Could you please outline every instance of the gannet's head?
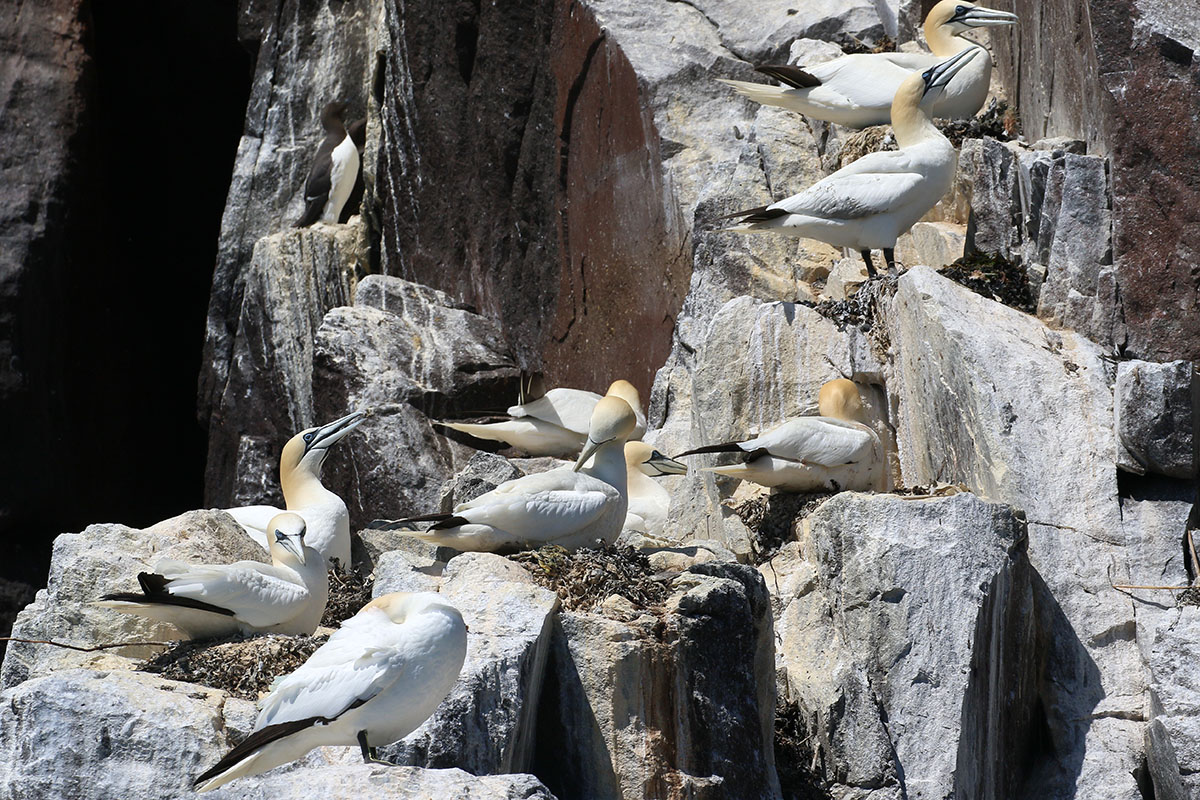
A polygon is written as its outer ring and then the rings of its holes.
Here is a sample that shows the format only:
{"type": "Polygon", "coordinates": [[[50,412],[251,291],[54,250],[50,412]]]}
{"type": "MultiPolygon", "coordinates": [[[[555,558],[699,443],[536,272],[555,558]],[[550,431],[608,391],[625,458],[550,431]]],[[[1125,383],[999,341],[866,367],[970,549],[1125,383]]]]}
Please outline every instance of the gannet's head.
{"type": "Polygon", "coordinates": [[[650,445],[641,441],[628,441],[625,446],[625,455],[627,467],[631,471],[636,469],[651,477],[656,477],[669,474],[685,474],[687,470],[687,465],[667,457],[650,445]]]}
{"type": "Polygon", "coordinates": [[[859,389],[855,383],[846,379],[835,379],[824,384],[821,388],[819,393],[818,406],[820,415],[845,421],[864,422],[863,406],[859,389]]]}
{"type": "Polygon", "coordinates": [[[601,398],[594,409],[590,421],[588,438],[573,469],[577,472],[598,448],[611,442],[619,442],[623,444],[635,430],[637,423],[637,418],[629,404],[619,397],[610,395],[601,398]]]}
{"type": "Polygon", "coordinates": [[[629,438],[640,439],[645,432],[645,421],[639,392],[631,383],[625,380],[619,380],[612,382],[605,395],[618,397],[626,401],[637,417],[636,431],[629,438]]]}
{"type": "Polygon", "coordinates": [[[328,448],[339,441],[364,421],[369,415],[370,411],[358,411],[323,426],[306,429],[290,439],[283,449],[280,464],[281,481],[286,483],[297,470],[303,470],[315,476],[319,474],[321,466],[328,452],[328,448]]]}
{"type": "Polygon", "coordinates": [[[272,517],[267,529],[268,543],[273,559],[286,564],[294,562],[304,566],[305,560],[305,546],[306,524],[304,519],[294,512],[284,512],[272,517]]]}
{"type": "Polygon", "coordinates": [[[435,608],[449,612],[461,622],[461,613],[442,595],[432,592],[395,592],[382,595],[372,600],[360,610],[360,614],[372,608],[383,610],[394,624],[402,624],[410,618],[424,611],[435,608]]]}
{"type": "Polygon", "coordinates": [[[348,108],[348,103],[343,101],[335,101],[327,104],[323,109],[321,116],[322,127],[327,131],[335,130],[342,124],[344,115],[348,108]]]}
{"type": "Polygon", "coordinates": [[[1012,13],[984,8],[963,0],[942,0],[931,9],[926,18],[924,28],[927,40],[937,35],[935,31],[940,28],[948,30],[952,35],[957,35],[976,27],[999,26],[1016,24],[1019,18],[1012,13]]]}

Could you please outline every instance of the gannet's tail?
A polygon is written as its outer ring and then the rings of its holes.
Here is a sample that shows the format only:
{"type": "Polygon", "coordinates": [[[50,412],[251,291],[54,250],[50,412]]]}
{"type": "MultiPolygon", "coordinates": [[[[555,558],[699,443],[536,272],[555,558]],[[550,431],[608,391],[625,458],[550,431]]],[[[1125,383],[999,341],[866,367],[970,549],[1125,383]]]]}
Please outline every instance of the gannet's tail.
{"type": "Polygon", "coordinates": [[[806,114],[813,110],[804,100],[805,90],[786,86],[779,86],[743,81],[724,79],[717,79],[722,83],[726,84],[743,96],[757,103],[779,107],[806,114]]]}

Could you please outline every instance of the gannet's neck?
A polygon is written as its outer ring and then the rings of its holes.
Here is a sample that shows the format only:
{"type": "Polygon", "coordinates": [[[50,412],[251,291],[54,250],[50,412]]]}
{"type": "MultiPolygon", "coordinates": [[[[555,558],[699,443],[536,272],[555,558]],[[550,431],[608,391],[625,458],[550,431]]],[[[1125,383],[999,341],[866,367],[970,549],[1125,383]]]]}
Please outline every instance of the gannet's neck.
{"type": "Polygon", "coordinates": [[[891,117],[893,132],[898,146],[902,149],[930,140],[941,140],[949,143],[942,134],[933,124],[928,112],[921,107],[921,102],[924,92],[924,83],[919,74],[914,74],[903,83],[894,98],[891,110],[891,117]]]}
{"type": "Polygon", "coordinates": [[[628,473],[624,455],[624,441],[613,440],[599,446],[593,455],[590,466],[583,467],[580,471],[605,482],[616,488],[623,494],[628,494],[628,473]]]}
{"type": "Polygon", "coordinates": [[[977,44],[950,30],[949,26],[942,24],[931,24],[932,20],[927,17],[924,27],[925,37],[930,50],[934,55],[940,58],[948,58],[970,47],[977,46],[977,44]]]}
{"type": "Polygon", "coordinates": [[[302,466],[281,474],[281,486],[287,510],[293,510],[303,508],[324,502],[334,495],[322,485],[319,475],[302,466]]]}
{"type": "Polygon", "coordinates": [[[632,497],[643,497],[655,495],[659,486],[653,479],[644,473],[637,466],[627,467],[628,494],[632,497]]]}

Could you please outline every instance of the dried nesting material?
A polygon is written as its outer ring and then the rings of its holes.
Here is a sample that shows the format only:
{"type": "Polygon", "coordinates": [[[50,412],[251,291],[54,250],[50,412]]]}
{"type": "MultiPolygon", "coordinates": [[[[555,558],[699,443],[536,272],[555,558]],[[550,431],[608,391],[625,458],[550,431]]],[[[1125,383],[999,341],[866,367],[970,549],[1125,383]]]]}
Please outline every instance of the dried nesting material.
{"type": "Polygon", "coordinates": [[[864,128],[847,135],[838,153],[838,168],[843,168],[866,155],[876,152],[889,151],[894,151],[899,149],[890,125],[881,125],[864,128]]]}
{"type": "Polygon", "coordinates": [[[820,775],[823,770],[823,759],[805,722],[803,712],[797,703],[787,701],[781,696],[776,706],[774,736],[774,756],[783,797],[787,800],[828,800],[830,796],[820,775]]]}
{"type": "Polygon", "coordinates": [[[1036,312],[1036,304],[1026,272],[1019,266],[1012,264],[1000,254],[973,253],[962,258],[937,272],[979,294],[1016,309],[1032,314],[1036,312]]]}
{"type": "Polygon", "coordinates": [[[850,327],[855,327],[865,333],[870,333],[873,329],[881,300],[894,294],[897,286],[897,277],[882,274],[863,283],[853,295],[845,300],[825,300],[815,303],[801,301],[801,304],[810,307],[834,323],[840,332],[850,327]]]}
{"type": "Polygon", "coordinates": [[[806,493],[775,492],[750,498],[730,508],[753,534],[755,561],[759,565],[771,559],[786,542],[793,540],[794,523],[805,518],[829,497],[833,496],[834,492],[806,493]]]}
{"type": "Polygon", "coordinates": [[[329,596],[326,608],[320,624],[324,626],[338,628],[342,622],[358,613],[372,598],[372,593],[374,578],[372,574],[364,574],[357,570],[344,569],[338,564],[329,570],[329,596]]]}
{"type": "Polygon", "coordinates": [[[608,545],[569,552],[555,544],[516,554],[509,558],[525,567],[539,584],[557,593],[564,607],[574,611],[593,611],[610,595],[618,595],[629,601],[635,608],[645,610],[661,605],[668,597],[670,576],[657,574],[645,554],[630,546],[608,545]]]}
{"type": "Polygon", "coordinates": [[[959,483],[954,484],[938,482],[928,484],[916,485],[909,487],[895,487],[891,493],[900,496],[921,498],[930,497],[944,497],[971,491],[965,484],[959,483]]]}
{"type": "Polygon", "coordinates": [[[891,37],[884,35],[875,43],[865,41],[848,33],[844,33],[832,40],[847,54],[855,54],[864,53],[875,54],[896,51],[896,43],[891,37]]]}
{"type": "Polygon", "coordinates": [[[239,636],[215,640],[197,641],[186,640],[175,643],[165,651],[143,663],[140,670],[158,674],[168,679],[198,684],[226,691],[232,696],[256,701],[269,687],[275,678],[293,672],[327,640],[327,636],[291,636],[270,634],[246,638],[239,636]]]}
{"type": "Polygon", "coordinates": [[[984,112],[968,120],[939,120],[937,126],[956,148],[961,147],[962,141],[968,139],[992,138],[1001,141],[1010,141],[1020,136],[1020,118],[1015,108],[1010,108],[1006,102],[993,97],[984,112]]]}

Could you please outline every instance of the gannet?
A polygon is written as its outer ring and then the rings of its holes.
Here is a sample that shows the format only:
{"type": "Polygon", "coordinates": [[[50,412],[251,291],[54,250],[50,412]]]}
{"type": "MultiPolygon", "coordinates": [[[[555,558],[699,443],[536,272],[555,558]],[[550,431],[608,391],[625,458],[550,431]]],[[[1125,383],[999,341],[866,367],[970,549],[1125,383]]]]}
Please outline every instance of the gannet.
{"type": "Polygon", "coordinates": [[[973,28],[1015,24],[1019,20],[1015,14],[983,8],[961,0],[942,0],[930,10],[923,25],[931,54],[907,53],[852,54],[807,68],[791,66],[759,66],[756,70],[788,85],[778,86],[731,80],[720,80],[755,102],[786,108],[814,118],[853,128],[860,128],[888,123],[892,101],[902,82],[915,71],[923,71],[966,49],[972,48],[979,51],[973,62],[957,74],[933,103],[931,113],[935,118],[966,119],[973,117],[983,105],[989,89],[992,61],[988,50],[960,35],[973,28]]]}
{"type": "Polygon", "coordinates": [[[360,160],[359,150],[343,122],[343,116],[347,108],[347,102],[334,102],[326,105],[322,111],[321,123],[326,133],[312,164],[305,186],[305,212],[293,227],[306,227],[319,221],[334,224],[338,223],[343,206],[350,195],[357,177],[360,160]]]}
{"type": "MultiPolygon", "coordinates": [[[[512,419],[503,422],[482,424],[464,423],[439,423],[444,426],[481,439],[504,442],[531,456],[571,457],[576,455],[585,442],[592,413],[601,396],[593,392],[566,388],[551,389],[540,399],[510,407],[507,412],[512,419]]],[[[646,424],[639,393],[632,384],[624,380],[617,380],[610,385],[607,394],[619,397],[627,402],[636,415],[637,423],[632,439],[640,439],[645,432],[646,424]]]]}
{"type": "Polygon", "coordinates": [[[870,153],[823,179],[802,192],[772,204],[730,215],[743,218],[739,224],[725,230],[743,233],[773,232],[795,237],[812,238],[839,247],[852,247],[860,251],[871,276],[876,275],[869,251],[882,248],[889,271],[895,271],[894,249],[896,240],[937,203],[953,183],[958,155],[949,141],[931,122],[930,108],[934,100],[956,73],[980,54],[981,48],[970,48],[921,73],[912,73],[901,85],[892,103],[892,126],[899,151],[870,153]]]}
{"type": "MultiPolygon", "coordinates": [[[[280,482],[287,510],[302,516],[308,525],[307,543],[322,555],[327,564],[336,559],[347,569],[351,564],[351,547],[348,509],[342,499],[324,487],[320,480],[321,467],[330,447],[356,428],[369,414],[360,410],[323,426],[306,429],[289,440],[283,449],[280,461],[280,482]]],[[[226,509],[254,540],[267,547],[267,523],[282,510],[273,506],[259,505],[226,509]]]]}
{"type": "Polygon", "coordinates": [[[253,732],[213,767],[194,779],[199,792],[209,791],[237,778],[258,774],[299,758],[317,746],[359,744],[365,763],[373,761],[373,748],[395,742],[412,732],[434,712],[456,682],[467,652],[467,628],[459,611],[438,593],[398,593],[379,596],[346,622],[298,669],[282,680],[264,700],[253,732]]]}
{"type": "Polygon", "coordinates": [[[651,538],[660,538],[666,524],[670,503],[670,495],[653,477],[686,473],[687,466],[665,456],[649,444],[639,441],[628,441],[624,448],[628,485],[628,508],[622,532],[639,532],[651,538]]]}
{"type": "Polygon", "coordinates": [[[328,574],[320,555],[305,542],[305,521],[295,513],[286,512],[276,515],[269,524],[271,564],[244,560],[225,565],[197,565],[166,559],[155,565],[156,573],[138,573],[141,592],[107,594],[96,605],[171,623],[192,638],[206,638],[241,633],[313,634],[319,624],[328,599],[328,574]]]}
{"type": "Polygon", "coordinates": [[[693,454],[730,452],[743,454],[741,463],[707,469],[711,472],[785,490],[803,492],[883,489],[884,451],[878,436],[865,422],[861,398],[857,386],[850,380],[838,379],[824,384],[820,390],[818,404],[820,416],[794,418],[753,439],[705,446],[681,453],[676,458],[693,454]]]}
{"type": "Polygon", "coordinates": [[[610,544],[619,537],[628,507],[627,473],[623,445],[636,428],[636,416],[626,401],[611,394],[598,400],[591,415],[588,436],[575,464],[507,481],[492,491],[456,506],[452,514],[435,514],[394,521],[376,520],[370,527],[404,531],[426,541],[464,551],[490,551],[555,544],[570,550],[595,544],[598,539],[610,544]],[[407,525],[420,521],[435,521],[427,531],[410,530],[407,525]]]}

